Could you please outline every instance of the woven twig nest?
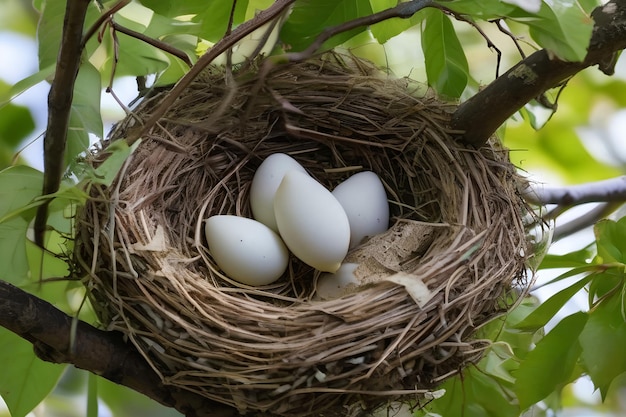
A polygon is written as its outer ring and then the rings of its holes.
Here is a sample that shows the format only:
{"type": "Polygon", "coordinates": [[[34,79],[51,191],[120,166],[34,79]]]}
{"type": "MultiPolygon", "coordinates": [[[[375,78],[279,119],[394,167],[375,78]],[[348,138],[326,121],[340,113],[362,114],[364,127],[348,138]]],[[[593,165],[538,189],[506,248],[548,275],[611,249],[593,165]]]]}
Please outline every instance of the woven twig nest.
{"type": "MultiPolygon", "coordinates": [[[[262,77],[247,69],[230,76],[215,72],[197,80],[141,142],[111,187],[91,186],[92,198],[78,216],[76,260],[86,273],[86,286],[104,327],[125,333],[167,384],[190,390],[253,415],[357,415],[395,400],[415,400],[444,380],[480,358],[488,342],[471,338],[477,327],[509,308],[514,287],[525,285],[525,258],[530,254],[522,220],[526,207],[518,192],[521,181],[496,139],[477,151],[454,141],[446,128],[453,106],[429,97],[417,97],[410,81],[387,78],[370,64],[355,58],[331,54],[303,63],[276,66],[262,77]],[[274,284],[253,289],[222,275],[206,247],[202,222],[211,214],[232,214],[251,217],[248,195],[253,173],[266,156],[278,152],[290,154],[329,189],[352,174],[367,169],[377,173],[386,187],[392,218],[390,231],[370,239],[348,255],[360,265],[361,286],[348,289],[336,299],[318,300],[315,285],[320,273],[292,257],[286,274],[274,284]]],[[[147,100],[114,131],[111,141],[124,138],[128,129],[146,119],[159,100],[159,95],[147,100]]],[[[106,145],[91,158],[97,167],[108,156],[106,145]]]]}

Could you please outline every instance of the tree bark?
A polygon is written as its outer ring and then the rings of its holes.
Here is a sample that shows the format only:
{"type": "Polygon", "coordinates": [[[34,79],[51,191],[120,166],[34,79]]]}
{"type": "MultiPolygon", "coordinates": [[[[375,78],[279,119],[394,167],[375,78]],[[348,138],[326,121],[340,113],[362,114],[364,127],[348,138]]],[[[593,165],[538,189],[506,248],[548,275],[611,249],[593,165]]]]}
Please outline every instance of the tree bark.
{"type": "Polygon", "coordinates": [[[550,89],[558,86],[570,77],[588,67],[598,64],[605,73],[611,73],[616,53],[626,48],[626,0],[613,0],[608,3],[595,9],[592,15],[594,27],[586,58],[581,62],[568,62],[560,60],[545,50],[537,51],[520,62],[475,95],[460,105],[452,117],[451,127],[461,132],[458,138],[477,148],[483,146],[486,142],[504,122],[527,103],[550,89]]]}
{"type": "Polygon", "coordinates": [[[192,392],[169,386],[163,384],[157,374],[131,344],[124,341],[121,333],[103,331],[67,315],[47,302],[4,281],[0,281],[0,325],[13,332],[33,344],[37,356],[46,361],[54,363],[68,363],[135,390],[164,405],[174,408],[189,417],[229,417],[237,415],[234,409],[210,400],[192,392]],[[73,337],[73,322],[76,326],[73,337]]]}
{"type": "MultiPolygon", "coordinates": [[[[81,62],[83,27],[90,0],[67,1],[60,48],[55,71],[55,78],[52,84],[48,98],[48,123],[44,139],[44,165],[45,171],[42,195],[54,194],[59,189],[64,169],[64,159],[67,135],[69,125],[74,86],[81,62]]],[[[34,226],[35,238],[37,244],[43,248],[43,238],[47,222],[48,200],[38,208],[34,226]]]]}

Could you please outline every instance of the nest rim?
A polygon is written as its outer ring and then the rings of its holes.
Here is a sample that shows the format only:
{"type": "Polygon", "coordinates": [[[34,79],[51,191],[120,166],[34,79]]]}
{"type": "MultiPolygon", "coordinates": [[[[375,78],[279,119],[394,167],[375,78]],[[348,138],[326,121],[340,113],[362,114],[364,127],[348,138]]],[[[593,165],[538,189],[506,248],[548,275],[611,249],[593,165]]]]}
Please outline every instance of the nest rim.
{"type": "MultiPolygon", "coordinates": [[[[416,399],[469,363],[477,361],[488,344],[466,339],[482,323],[509,308],[502,296],[515,281],[524,288],[526,259],[530,253],[521,219],[526,207],[517,190],[520,181],[495,137],[482,150],[468,149],[452,141],[446,122],[451,106],[429,97],[417,98],[405,80],[382,79],[375,67],[359,59],[331,54],[300,65],[301,73],[282,67],[273,76],[271,89],[250,81],[241,82],[247,89],[240,101],[229,101],[230,108],[217,102],[208,117],[196,114],[219,77],[208,73],[165,117],[160,127],[153,130],[130,158],[112,189],[122,193],[109,195],[101,188],[79,219],[78,265],[86,272],[86,283],[97,312],[109,329],[124,331],[165,382],[228,404],[243,413],[254,411],[285,416],[317,413],[322,409],[344,415],[349,404],[359,404],[350,412],[355,415],[395,399],[416,399]],[[377,173],[384,182],[397,221],[432,222],[446,243],[434,240],[419,260],[429,259],[438,276],[449,274],[449,279],[424,278],[428,288],[436,295],[420,307],[404,287],[393,282],[372,282],[335,300],[313,300],[315,285],[295,284],[311,271],[300,265],[300,276],[292,264],[288,279],[263,287],[250,287],[224,277],[211,259],[201,231],[207,212],[251,216],[246,204],[253,168],[261,162],[263,152],[279,153],[285,145],[278,139],[286,133],[300,142],[288,152],[329,188],[362,166],[377,173]],[[311,93],[311,101],[294,103],[294,95],[314,84],[315,77],[324,78],[322,93],[349,81],[348,88],[339,92],[345,103],[356,92],[387,102],[368,115],[356,114],[362,103],[324,113],[321,98],[311,93]],[[241,114],[267,127],[251,146],[244,146],[227,133],[241,114]],[[456,187],[450,208],[438,203],[419,212],[416,196],[432,198],[433,188],[453,183],[456,187]],[[178,204],[196,193],[195,208],[180,215],[194,219],[159,230],[158,226],[178,204]],[[423,189],[406,169],[412,158],[398,158],[409,149],[427,172],[438,180],[423,189]],[[399,121],[385,143],[372,142],[373,130],[391,127],[372,120],[390,110],[399,121]],[[140,190],[138,174],[161,156],[165,167],[147,190],[140,190]],[[186,182],[181,177],[210,164],[222,166],[180,192],[166,193],[186,182]],[[407,126],[408,111],[432,111],[420,124],[407,126]],[[501,263],[483,272],[494,275],[482,280],[477,271],[486,256],[501,263]],[[173,159],[191,146],[199,150],[189,165],[173,159]],[[345,131],[327,121],[340,115],[358,127],[345,131]],[[204,279],[186,269],[200,259],[207,267],[204,279]],[[487,253],[502,245],[514,248],[508,259],[487,253]],[[105,234],[110,209],[115,211],[115,237],[105,234]],[[495,211],[497,206],[506,214],[489,220],[479,209],[495,211]],[[166,242],[167,252],[152,248],[157,235],[166,242]],[[383,171],[396,163],[406,171],[401,182],[397,170],[383,171]],[[412,197],[400,198],[398,188],[407,186],[412,197]],[[457,308],[457,318],[448,318],[444,307],[457,308]],[[472,304],[472,300],[485,297],[500,292],[487,302],[472,304]],[[251,116],[252,101],[265,109],[251,116]],[[404,99],[411,103],[398,111],[393,107],[404,99]],[[400,323],[382,332],[381,322],[400,323]],[[225,192],[224,177],[237,186],[225,192]],[[325,145],[324,158],[310,157],[325,145]],[[240,309],[236,318],[226,319],[235,306],[240,309]],[[217,115],[230,117],[216,128],[217,115]],[[211,153],[231,146],[231,154],[211,153]],[[329,172],[319,167],[334,160],[329,172]],[[374,149],[365,157],[359,147],[374,149]],[[283,350],[266,348],[268,344],[281,345],[283,350]],[[444,176],[452,171],[455,176],[452,182],[444,176]],[[389,153],[394,157],[379,160],[380,155],[389,153]],[[431,260],[437,249],[445,254],[431,260]],[[439,155],[438,163],[424,161],[439,155]],[[183,230],[177,241],[173,230],[183,230]],[[438,349],[450,354],[436,357],[438,349]],[[98,235],[94,242],[82,237],[98,235]],[[114,205],[100,203],[102,196],[114,205]],[[129,222],[120,228],[120,218],[129,222]],[[363,320],[363,305],[369,309],[363,320]],[[411,133],[399,141],[397,135],[411,133]],[[105,256],[101,248],[112,248],[105,256]],[[439,331],[434,338],[425,333],[439,331]],[[352,379],[348,385],[336,381],[352,379]]],[[[133,123],[130,117],[112,135],[121,139],[133,123]]],[[[158,98],[145,100],[138,112],[144,117],[158,98]]],[[[106,147],[93,156],[92,165],[100,164],[107,154],[106,147]]],[[[223,96],[241,93],[241,84],[236,93],[222,87],[223,96]]],[[[427,275],[417,267],[415,275],[427,275]]]]}

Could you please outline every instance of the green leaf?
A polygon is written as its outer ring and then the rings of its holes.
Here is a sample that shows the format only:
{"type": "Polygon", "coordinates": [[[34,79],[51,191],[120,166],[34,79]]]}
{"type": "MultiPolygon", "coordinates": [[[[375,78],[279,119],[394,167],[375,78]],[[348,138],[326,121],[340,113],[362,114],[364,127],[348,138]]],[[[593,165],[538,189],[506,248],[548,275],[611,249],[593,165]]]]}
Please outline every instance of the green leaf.
{"type": "MultiPolygon", "coordinates": [[[[117,38],[119,42],[118,49],[118,62],[115,63],[114,47],[110,32],[106,32],[103,37],[101,44],[97,44],[94,39],[88,43],[89,62],[99,71],[103,79],[110,80],[115,65],[115,76],[142,76],[151,74],[155,74],[165,69],[169,64],[169,56],[163,52],[147,44],[140,40],[118,33],[117,38]]],[[[116,21],[124,22],[124,26],[141,33],[145,30],[145,27],[134,22],[127,20],[120,16],[117,16],[116,21]]]]}
{"type": "MultiPolygon", "coordinates": [[[[51,80],[55,72],[55,68],[54,64],[53,64],[19,81],[12,86],[9,92],[9,100],[21,94],[30,88],[46,80],[51,80]]],[[[7,102],[5,102],[0,105],[3,105],[7,102]]]]}
{"type": "Polygon", "coordinates": [[[422,46],[424,53],[428,84],[441,94],[451,98],[459,98],[468,83],[468,65],[464,51],[458,39],[453,26],[449,18],[438,10],[424,10],[425,21],[422,33],[422,46]]]}
{"type": "Polygon", "coordinates": [[[6,403],[13,417],[24,417],[40,403],[53,389],[66,366],[44,362],[37,358],[34,353],[32,344],[22,339],[4,328],[0,328],[0,369],[0,394],[6,403]]]}
{"type": "Polygon", "coordinates": [[[59,48],[61,41],[63,22],[66,5],[66,1],[54,0],[43,0],[39,8],[41,15],[38,26],[37,33],[37,37],[39,48],[38,52],[39,56],[39,68],[41,69],[55,66],[59,52],[59,48]]]}
{"type": "Polygon", "coordinates": [[[99,417],[98,410],[98,377],[91,373],[88,374],[87,403],[87,408],[86,417],[99,417]]]}
{"type": "Polygon", "coordinates": [[[422,409],[416,412],[415,416],[430,416],[434,415],[449,416],[480,417],[518,417],[520,409],[511,399],[511,395],[503,387],[499,380],[483,373],[474,367],[469,367],[463,373],[463,377],[450,379],[438,388],[445,390],[445,394],[440,398],[429,403],[422,409]]]}
{"type": "MultiPolygon", "coordinates": [[[[504,316],[491,321],[481,328],[477,334],[477,337],[493,340],[494,344],[489,351],[487,356],[497,354],[504,362],[507,372],[518,368],[519,359],[524,359],[534,345],[537,333],[534,331],[526,331],[515,328],[515,324],[520,322],[523,318],[529,315],[538,308],[541,304],[536,297],[527,296],[517,307],[510,311],[504,316]]],[[[485,372],[490,373],[486,367],[486,363],[481,362],[479,365],[485,372]]]]}
{"type": "Polygon", "coordinates": [[[32,116],[30,110],[26,107],[9,103],[0,108],[0,144],[10,150],[14,149],[22,140],[34,130],[35,124],[32,116]]]}
{"type": "Polygon", "coordinates": [[[496,0],[484,0],[479,2],[471,0],[455,0],[445,4],[452,10],[475,19],[489,20],[499,18],[509,18],[529,27],[529,32],[531,36],[541,47],[549,50],[561,59],[572,61],[580,61],[584,59],[594,23],[588,14],[593,7],[594,0],[584,0],[582,6],[579,1],[574,5],[570,2],[550,2],[542,1],[541,8],[538,13],[531,13],[514,5],[496,0]]]}
{"type": "Polygon", "coordinates": [[[606,270],[605,266],[593,264],[586,264],[588,265],[573,268],[567,271],[545,283],[542,284],[542,287],[544,287],[574,276],[585,273],[594,272],[601,272],[606,270]]]}
{"type": "MultiPolygon", "coordinates": [[[[15,216],[0,223],[0,263],[2,267],[0,271],[0,279],[19,285],[27,279],[29,269],[25,250],[26,234],[30,219],[35,213],[31,211],[31,216],[15,216]]],[[[41,193],[43,181],[42,173],[32,168],[24,166],[14,166],[0,172],[0,218],[27,205],[41,193]]]]}
{"type": "MultiPolygon", "coordinates": [[[[230,17],[232,5],[232,1],[215,1],[206,2],[202,8],[193,19],[193,21],[200,24],[200,32],[198,33],[201,38],[214,42],[218,41],[225,35],[230,17]]],[[[248,0],[237,0],[233,17],[233,27],[244,21],[248,5],[248,0]]]]}
{"type": "Polygon", "coordinates": [[[625,275],[624,271],[624,267],[620,265],[621,266],[612,267],[607,269],[601,274],[596,275],[589,285],[588,293],[589,305],[592,306],[601,298],[605,297],[612,292],[619,291],[620,287],[624,284],[625,275]]]}
{"type": "Polygon", "coordinates": [[[121,385],[116,384],[103,378],[98,377],[98,391],[99,397],[110,409],[113,416],[139,416],[162,417],[182,417],[176,410],[161,405],[138,392],[121,385]]]}
{"type": "Polygon", "coordinates": [[[553,392],[557,391],[577,377],[575,370],[578,359],[582,350],[578,338],[587,321],[587,314],[580,312],[569,316],[560,321],[545,337],[538,342],[535,348],[527,356],[515,374],[516,378],[515,389],[522,411],[545,398],[553,392]]]}
{"type": "MultiPolygon", "coordinates": [[[[300,51],[306,49],[324,29],[336,26],[350,20],[372,14],[372,9],[369,2],[358,0],[303,0],[296,2],[288,19],[283,26],[280,37],[290,51],[300,51]]],[[[367,29],[363,27],[339,34],[325,43],[323,49],[329,49],[342,43],[367,29]]]]}
{"type": "Polygon", "coordinates": [[[562,255],[546,254],[541,264],[539,269],[567,268],[582,267],[589,264],[589,262],[595,255],[595,245],[593,244],[582,249],[562,255]]]}
{"type": "Polygon", "coordinates": [[[486,373],[507,383],[514,384],[515,380],[510,371],[511,359],[514,358],[514,353],[510,345],[503,343],[496,343],[491,346],[489,351],[485,356],[481,362],[481,366],[486,373]]]}
{"type": "Polygon", "coordinates": [[[516,7],[499,0],[482,0],[479,2],[475,0],[454,0],[446,3],[445,6],[458,13],[470,16],[475,19],[479,18],[485,20],[489,20],[504,17],[510,14],[516,7]]]}
{"type": "Polygon", "coordinates": [[[536,336],[535,332],[526,332],[511,328],[512,324],[519,321],[537,308],[539,301],[534,297],[528,296],[517,307],[504,316],[494,319],[478,330],[476,337],[494,341],[477,367],[470,367],[465,370],[462,375],[449,380],[440,387],[447,391],[445,395],[428,403],[425,410],[418,412],[415,416],[472,416],[479,417],[504,415],[514,417],[519,416],[520,412],[513,390],[515,380],[514,373],[519,367],[520,360],[526,357],[534,343],[536,336]]]}
{"type": "Polygon", "coordinates": [[[593,21],[590,16],[578,7],[573,7],[570,3],[562,2],[555,2],[551,5],[544,1],[538,14],[530,14],[521,9],[517,10],[509,15],[514,20],[528,26],[530,35],[541,47],[549,50],[562,60],[577,62],[584,60],[593,28],[593,21]]]}
{"type": "Polygon", "coordinates": [[[110,145],[106,151],[111,153],[103,163],[98,167],[89,178],[94,182],[108,186],[110,186],[128,157],[139,145],[140,141],[136,141],[130,148],[125,140],[117,140],[110,145]]]}
{"type": "Polygon", "coordinates": [[[101,84],[100,75],[93,65],[86,63],[81,66],[75,83],[73,99],[71,108],[70,121],[67,137],[67,142],[65,156],[65,161],[66,165],[72,165],[78,155],[86,151],[90,144],[89,134],[93,134],[100,138],[103,138],[103,123],[100,111],[100,106],[101,84]]]}
{"type": "MultiPolygon", "coordinates": [[[[37,39],[39,47],[39,70],[55,66],[57,61],[60,46],[66,6],[67,2],[64,0],[42,0],[39,2],[35,2],[35,6],[41,11],[37,32],[37,39]]],[[[89,27],[97,19],[100,14],[94,2],[90,2],[85,21],[85,27],[89,27]]]]}
{"type": "Polygon", "coordinates": [[[223,8],[230,10],[231,5],[231,1],[215,0],[196,0],[174,1],[152,0],[140,0],[141,4],[159,14],[166,17],[175,17],[185,15],[195,15],[204,11],[209,3],[221,4],[223,8]]]}
{"type": "MultiPolygon", "coordinates": [[[[180,68],[188,69],[185,65],[180,63],[177,58],[170,54],[133,37],[120,32],[116,32],[118,44],[118,61],[115,62],[115,48],[111,30],[107,29],[103,35],[101,44],[96,38],[92,38],[87,44],[87,54],[90,61],[108,82],[115,68],[115,78],[126,75],[135,76],[143,76],[151,74],[159,74],[170,69],[173,73],[168,75],[170,84],[180,78],[180,68]]],[[[114,16],[117,24],[179,49],[186,53],[192,62],[196,59],[195,51],[197,40],[196,34],[200,32],[200,25],[186,20],[175,19],[154,13],[149,9],[133,1],[114,16]]],[[[197,7],[197,13],[205,12],[205,8],[197,7]]],[[[167,8],[168,2],[158,2],[167,8]]],[[[162,81],[160,85],[166,84],[162,81]]]]}
{"type": "Polygon", "coordinates": [[[596,387],[600,389],[603,399],[605,398],[611,384],[615,378],[626,371],[626,355],[624,355],[624,349],[626,345],[626,322],[624,316],[623,294],[617,293],[602,302],[589,312],[589,319],[580,336],[580,343],[582,347],[582,357],[585,367],[596,387]]]}
{"type": "MultiPolygon", "coordinates": [[[[22,140],[34,130],[35,124],[29,108],[24,106],[12,104],[9,100],[4,104],[0,104],[0,170],[11,165],[18,145],[22,142],[22,140]]],[[[10,87],[0,80],[0,101],[2,101],[2,97],[7,97],[10,87]]]]}
{"type": "MultiPolygon", "coordinates": [[[[30,283],[26,283],[20,286],[23,288],[35,281],[39,287],[41,281],[50,278],[59,278],[66,277],[69,272],[69,264],[62,258],[55,255],[50,251],[44,250],[31,241],[26,241],[26,251],[32,279],[30,283]]],[[[57,249],[65,244],[64,240],[57,234],[49,234],[47,236],[46,246],[57,249]]],[[[34,293],[38,292],[36,287],[35,289],[34,293]]]]}
{"type": "MultiPolygon", "coordinates": [[[[156,86],[167,86],[175,83],[185,74],[189,71],[189,66],[183,61],[176,57],[170,57],[170,63],[165,70],[158,74],[158,77],[154,84],[156,86]]],[[[197,39],[196,37],[187,35],[172,35],[164,38],[163,40],[172,46],[177,48],[182,51],[189,57],[192,63],[197,61],[196,51],[197,39]]]]}
{"type": "MultiPolygon", "coordinates": [[[[373,25],[369,28],[372,34],[380,44],[383,44],[392,38],[398,35],[421,21],[421,17],[420,13],[416,13],[412,18],[406,19],[402,19],[398,18],[388,19],[373,25]]],[[[395,7],[398,3],[397,0],[370,0],[370,3],[373,13],[377,13],[386,9],[395,7]]]]}
{"type": "Polygon", "coordinates": [[[33,22],[31,10],[22,3],[18,1],[2,1],[2,12],[0,15],[0,26],[3,31],[9,31],[18,33],[29,37],[33,37],[36,31],[35,22],[33,22]]]}
{"type": "Polygon", "coordinates": [[[535,331],[546,325],[567,302],[589,282],[590,282],[594,275],[588,275],[570,286],[558,292],[539,305],[537,309],[532,312],[520,322],[515,325],[516,328],[529,331],[535,331]]]}
{"type": "Polygon", "coordinates": [[[626,239],[623,238],[626,236],[626,216],[617,222],[612,220],[604,219],[595,224],[594,231],[596,236],[598,257],[605,263],[614,262],[626,263],[626,239]]]}

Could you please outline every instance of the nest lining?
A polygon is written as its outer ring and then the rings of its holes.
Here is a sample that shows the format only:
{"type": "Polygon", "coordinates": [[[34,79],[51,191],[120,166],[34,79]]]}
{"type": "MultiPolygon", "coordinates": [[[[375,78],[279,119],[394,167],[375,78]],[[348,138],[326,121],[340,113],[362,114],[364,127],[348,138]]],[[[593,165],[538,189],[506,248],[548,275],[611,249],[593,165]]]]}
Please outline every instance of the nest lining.
{"type": "MultiPolygon", "coordinates": [[[[477,151],[455,142],[446,128],[453,106],[421,94],[414,83],[383,76],[373,65],[356,58],[331,54],[303,63],[276,66],[262,78],[250,70],[228,77],[216,70],[196,81],[142,141],[110,189],[92,185],[91,199],[78,218],[76,261],[86,272],[85,282],[100,319],[108,329],[123,331],[166,382],[235,407],[241,413],[293,416],[318,415],[360,415],[392,400],[413,400],[480,358],[488,342],[470,338],[477,327],[510,307],[512,286],[525,284],[524,263],[529,251],[522,220],[526,207],[518,192],[520,180],[496,139],[477,151]],[[367,242],[348,255],[372,267],[366,270],[364,285],[333,300],[316,300],[315,286],[319,273],[292,257],[286,274],[273,285],[253,289],[224,277],[205,246],[202,220],[215,213],[252,217],[248,201],[249,187],[256,168],[270,153],[285,152],[299,161],[314,177],[331,189],[354,172],[369,169],[381,176],[389,198],[393,226],[387,234],[367,242]],[[384,279],[400,272],[428,287],[429,298],[417,303],[405,286],[384,279]],[[408,249],[389,242],[405,242],[408,235],[418,236],[410,226],[432,224],[433,228],[408,249]],[[390,246],[398,250],[383,260],[375,254],[390,253],[390,246]]],[[[145,120],[161,96],[148,99],[114,130],[111,140],[122,139],[138,120],[145,120]]],[[[98,166],[107,156],[106,145],[90,161],[98,166]]]]}

